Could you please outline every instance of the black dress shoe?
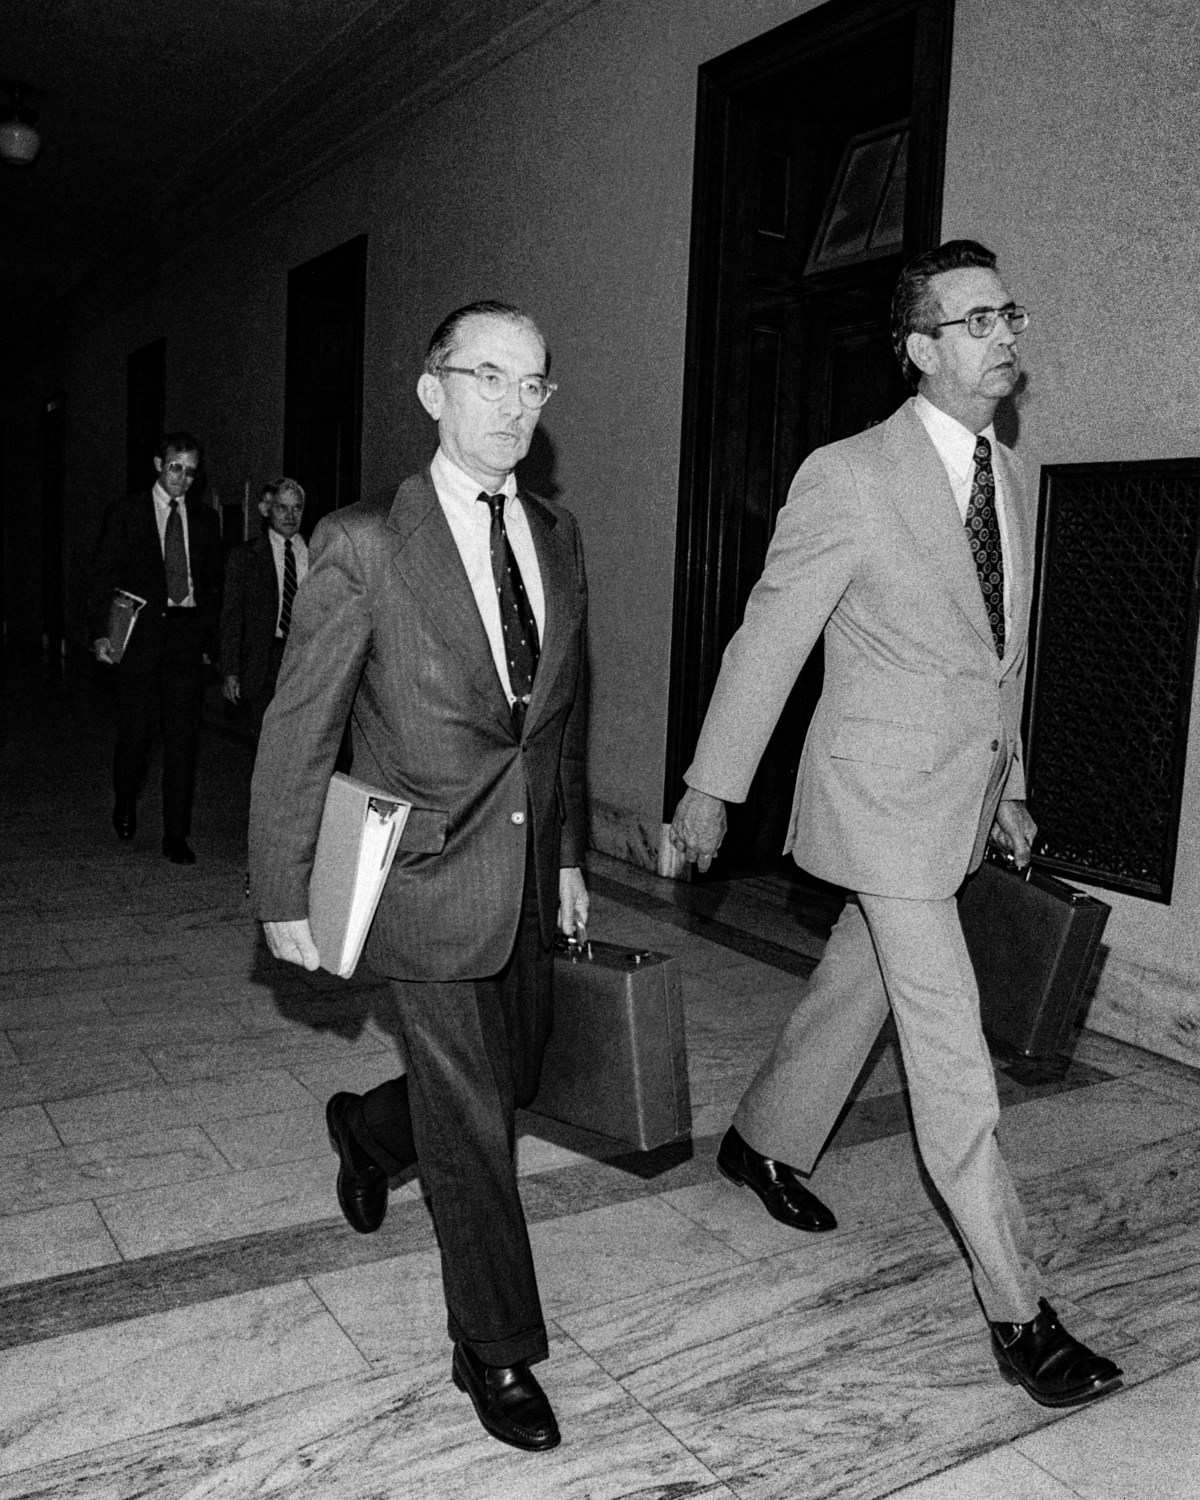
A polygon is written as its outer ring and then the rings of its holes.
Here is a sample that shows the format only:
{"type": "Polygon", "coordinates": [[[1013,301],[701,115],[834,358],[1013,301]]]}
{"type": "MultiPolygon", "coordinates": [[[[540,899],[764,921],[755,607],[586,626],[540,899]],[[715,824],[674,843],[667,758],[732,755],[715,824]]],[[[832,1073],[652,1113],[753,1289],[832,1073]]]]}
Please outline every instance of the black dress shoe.
{"type": "Polygon", "coordinates": [[[359,1096],[340,1091],[329,1099],[326,1111],[327,1128],[332,1146],[339,1159],[336,1189],[338,1202],[347,1221],[353,1229],[362,1234],[374,1232],[383,1223],[388,1203],[388,1180],[384,1171],[370,1159],[354,1139],[346,1117],[348,1108],[359,1096]]]}
{"type": "Polygon", "coordinates": [[[729,1180],[737,1184],[749,1186],[759,1197],[770,1215],[790,1227],[811,1232],[826,1232],[836,1228],[836,1218],[830,1210],[803,1185],[794,1168],[754,1151],[731,1125],[724,1137],[717,1155],[717,1169],[729,1180]]]}
{"type": "Polygon", "coordinates": [[[558,1426],[548,1399],[526,1364],[520,1363],[510,1366],[487,1366],[463,1343],[455,1343],[452,1364],[452,1377],[456,1386],[470,1396],[482,1426],[498,1440],[527,1451],[543,1451],[557,1446],[561,1440],[558,1426]]]}
{"type": "Polygon", "coordinates": [[[162,851],[164,856],[174,864],[185,865],[193,865],[196,861],[196,856],[184,838],[175,836],[165,836],[162,842],[162,851]]]}
{"type": "Polygon", "coordinates": [[[991,1323],[993,1349],[1002,1375],[1010,1384],[1020,1384],[1034,1400],[1047,1407],[1066,1407],[1091,1401],[1115,1389],[1120,1383],[1121,1369],[1111,1361],[1095,1354],[1063,1329],[1052,1306],[1044,1299],[1039,1299],[1039,1316],[1027,1323],[991,1323]]]}
{"type": "Polygon", "coordinates": [[[137,826],[136,815],[136,804],[132,799],[118,798],[115,803],[112,818],[113,826],[118,838],[124,841],[131,840],[135,835],[137,826]]]}

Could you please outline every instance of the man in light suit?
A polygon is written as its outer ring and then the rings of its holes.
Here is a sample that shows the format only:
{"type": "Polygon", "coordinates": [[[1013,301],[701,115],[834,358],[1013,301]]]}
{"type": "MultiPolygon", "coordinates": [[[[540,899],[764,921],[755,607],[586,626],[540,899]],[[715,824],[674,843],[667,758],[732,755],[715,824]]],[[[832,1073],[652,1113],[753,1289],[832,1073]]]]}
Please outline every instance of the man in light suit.
{"type": "Polygon", "coordinates": [[[307,547],[299,532],[305,504],[305,490],[293,479],[282,477],[265,486],[258,507],[268,527],[260,536],[231,552],[227,561],[221,623],[221,654],[224,698],[234,706],[244,705],[247,726],[256,740],[260,735],[263,715],[274,693],[290,622],[295,592],[307,574],[308,560],[307,547]]]}
{"type": "Polygon", "coordinates": [[[173,863],[190,866],[196,859],[189,843],[196,765],[201,725],[204,668],[216,656],[222,585],[220,530],[214,511],[187,498],[200,467],[202,449],[192,434],[182,431],[165,434],[153,459],[158,476],[150,492],[120,498],[105,513],[95,557],[89,606],[91,636],[97,661],[115,666],[117,698],[113,825],[120,840],[132,840],[137,829],[136,801],[146,774],[152,738],[162,732],[162,853],[173,863]],[[115,590],[123,590],[144,601],[119,663],[114,658],[109,633],[110,610],[115,590]]]}
{"type": "Polygon", "coordinates": [[[853,892],[806,994],[740,1103],[717,1158],[724,1175],[755,1190],[774,1217],[803,1230],[831,1230],[834,1216],[804,1185],[890,1008],[899,1034],[919,1149],[963,1241],[1002,1373],[1045,1405],[1086,1402],[1114,1388],[1121,1371],[1068,1335],[1043,1297],[1020,1206],[994,1137],[999,1108],[991,1062],[983,1039],[977,987],[958,918],[955,893],[991,839],[1025,867],[1037,829],[1025,806],[1020,731],[1033,560],[1033,506],[1016,456],[997,442],[992,421],[997,404],[1017,386],[1017,337],[1027,322],[995,269],[995,256],[973,241],[953,241],[912,261],[902,273],[893,302],[893,344],[917,395],[880,426],[812,453],[795,477],[742,623],[725,655],[670,837],[675,847],[706,869],[724,836],[726,801],[742,801],[789,691],[818,636],[825,632],[825,684],[804,745],[786,850],[809,872],[853,892]]]}
{"type": "Polygon", "coordinates": [[[363,1234],[378,1228],[386,1209],[389,1178],[418,1165],[441,1248],[454,1382],[470,1395],[483,1426],[501,1441],[529,1450],[552,1448],[560,1439],[553,1410],[528,1365],[547,1356],[547,1338],[514,1168],[514,1110],[533,1099],[551,1020],[552,944],[556,927],[582,936],[589,906],[585,885],[586,585],[579,532],[571,513],[519,490],[513,476],[551,391],[548,347],[532,320],[508,304],[485,302],[457,310],[434,331],[416,393],[438,426],[439,448],[429,468],[404,481],[392,502],[363,502],[323,519],[312,537],[308,578],[296,601],[276,694],[265,718],[251,793],[250,860],[255,907],[275,956],[315,969],[318,960],[308,923],[308,882],[326,788],[349,717],[354,776],[413,803],[365,951],[373,968],[389,976],[405,1045],[408,1073],[360,1096],[341,1092],[328,1101],[327,1122],[339,1160],[338,1199],[350,1224],[363,1234]]]}

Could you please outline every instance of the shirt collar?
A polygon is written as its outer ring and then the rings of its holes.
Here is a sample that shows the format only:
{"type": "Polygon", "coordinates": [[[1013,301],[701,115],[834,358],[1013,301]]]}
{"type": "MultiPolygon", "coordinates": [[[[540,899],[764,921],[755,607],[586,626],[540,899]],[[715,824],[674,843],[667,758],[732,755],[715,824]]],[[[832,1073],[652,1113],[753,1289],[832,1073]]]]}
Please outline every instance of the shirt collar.
{"type": "Polygon", "coordinates": [[[163,489],[159,481],[156,480],[152,489],[152,497],[159,506],[165,508],[169,508],[173,498],[163,489]]]}
{"type": "MultiPolygon", "coordinates": [[[[450,460],[440,446],[431,463],[431,473],[439,496],[459,505],[472,508],[485,487],[450,460]]],[[[517,486],[514,473],[510,472],[498,491],[492,493],[503,493],[511,499],[517,495],[517,486]]]]}
{"type": "MultiPolygon", "coordinates": [[[[965,479],[972,474],[974,463],[974,451],[978,436],[953,417],[931,402],[922,394],[918,392],[913,403],[945,463],[965,479]]],[[[994,424],[990,423],[979,435],[987,438],[994,453],[996,445],[994,424]]]]}

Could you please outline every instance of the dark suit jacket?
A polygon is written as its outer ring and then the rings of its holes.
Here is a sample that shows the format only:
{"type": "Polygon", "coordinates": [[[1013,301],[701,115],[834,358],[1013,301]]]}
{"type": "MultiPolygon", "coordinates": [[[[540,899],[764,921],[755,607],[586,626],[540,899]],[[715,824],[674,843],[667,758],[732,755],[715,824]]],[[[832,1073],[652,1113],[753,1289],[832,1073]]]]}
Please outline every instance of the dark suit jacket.
{"type": "Polygon", "coordinates": [[[270,538],[264,534],[230,553],[226,565],[224,596],[221,618],[221,670],[225,675],[234,674],[239,677],[243,699],[253,698],[260,692],[266,675],[271,644],[274,640],[279,611],[279,585],[270,538]]]}
{"type": "Polygon", "coordinates": [[[366,501],[324,518],[312,538],[306,582],[298,593],[275,698],[266,716],[254,773],[250,826],[250,866],[256,912],[261,920],[294,920],[308,913],[308,882],[325,792],[349,714],[355,775],[414,804],[365,952],[370,964],[394,978],[429,981],[480,978],[499,972],[511,952],[521,905],[530,817],[544,943],[553,941],[560,867],[582,865],[585,850],[586,584],[579,530],[570,512],[522,493],[545,593],[546,615],[540,661],[523,733],[518,741],[476,601],[428,472],[404,481],[393,501],[366,501]]]}
{"type": "MultiPolygon", "coordinates": [[[[163,623],[168,603],[166,572],[152,496],[149,492],[117,500],[106,510],[95,556],[89,606],[89,640],[107,636],[109,607],[114,589],[121,588],[145,599],[120,667],[134,670],[152,665],[161,658],[164,641],[163,623]]],[[[216,659],[222,588],[222,559],[219,524],[211,508],[185,500],[189,558],[195,604],[196,657],[204,653],[216,659]]]]}

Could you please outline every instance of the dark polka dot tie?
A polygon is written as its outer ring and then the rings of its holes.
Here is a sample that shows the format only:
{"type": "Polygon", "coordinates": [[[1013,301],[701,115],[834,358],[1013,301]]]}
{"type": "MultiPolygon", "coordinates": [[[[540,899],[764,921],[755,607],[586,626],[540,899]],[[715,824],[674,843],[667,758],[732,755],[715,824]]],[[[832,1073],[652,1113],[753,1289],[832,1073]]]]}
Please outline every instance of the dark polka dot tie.
{"type": "Polygon", "coordinates": [[[1005,643],[1004,588],[1001,539],[995,503],[995,482],[991,462],[990,442],[983,436],[978,436],[974,452],[975,467],[965,520],[965,526],[998,656],[1003,660],[1005,643]]]}
{"type": "Polygon", "coordinates": [[[537,625],[519,569],[508,538],[504,520],[505,495],[482,492],[477,499],[487,504],[491,512],[490,553],[498,601],[511,690],[515,698],[512,710],[514,726],[521,733],[537,667],[540,650],[537,625]]]}

